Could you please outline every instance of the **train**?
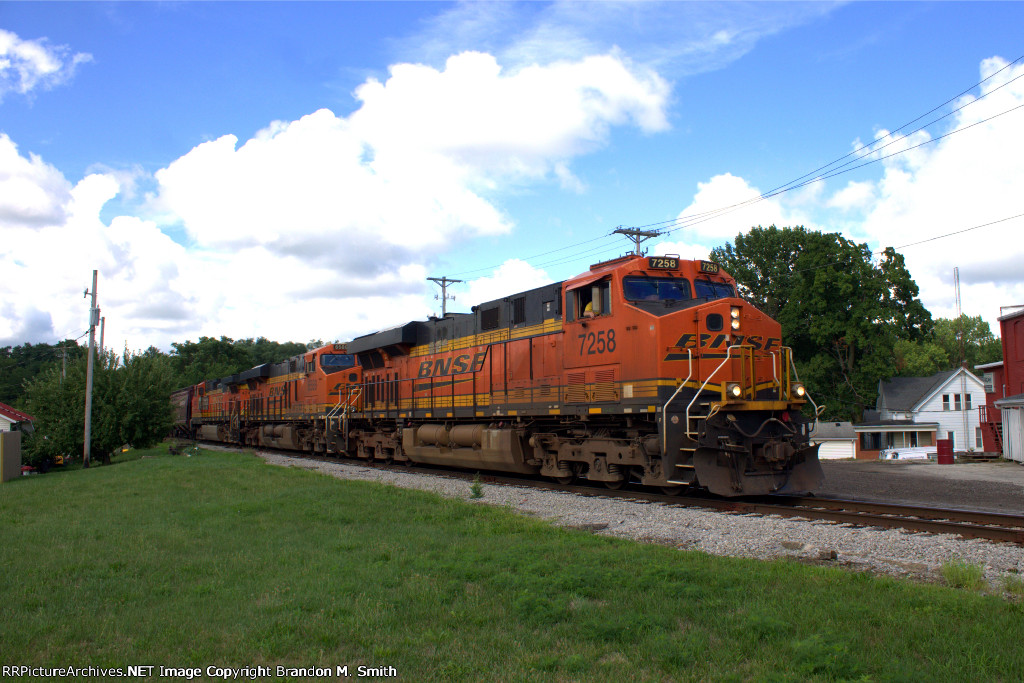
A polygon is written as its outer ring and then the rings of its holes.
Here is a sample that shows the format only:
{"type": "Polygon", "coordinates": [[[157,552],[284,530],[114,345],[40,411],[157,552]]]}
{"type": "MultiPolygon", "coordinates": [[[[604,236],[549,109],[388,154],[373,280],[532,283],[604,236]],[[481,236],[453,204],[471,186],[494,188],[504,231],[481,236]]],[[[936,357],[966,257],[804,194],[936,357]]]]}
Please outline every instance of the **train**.
{"type": "Polygon", "coordinates": [[[266,447],[385,462],[426,464],[540,476],[566,484],[583,479],[615,489],[629,483],[673,493],[701,490],[725,497],[814,491],[824,477],[810,434],[820,412],[797,375],[791,349],[783,344],[780,324],[737,295],[736,281],[712,261],[631,254],[592,265],[588,271],[569,279],[473,306],[470,311],[410,322],[181,389],[173,393],[176,436],[250,447],[266,447]]]}

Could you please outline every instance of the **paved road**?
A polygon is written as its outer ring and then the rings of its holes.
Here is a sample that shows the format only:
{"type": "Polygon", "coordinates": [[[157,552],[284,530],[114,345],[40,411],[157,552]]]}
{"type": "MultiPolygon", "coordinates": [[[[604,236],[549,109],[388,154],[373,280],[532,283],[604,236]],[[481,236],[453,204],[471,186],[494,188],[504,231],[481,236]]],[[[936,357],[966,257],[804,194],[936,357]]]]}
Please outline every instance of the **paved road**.
{"type": "Polygon", "coordinates": [[[1024,514],[1024,465],[1010,462],[943,465],[925,461],[821,461],[826,477],[825,483],[816,493],[821,496],[927,505],[938,507],[953,507],[1019,514],[1024,514]]]}

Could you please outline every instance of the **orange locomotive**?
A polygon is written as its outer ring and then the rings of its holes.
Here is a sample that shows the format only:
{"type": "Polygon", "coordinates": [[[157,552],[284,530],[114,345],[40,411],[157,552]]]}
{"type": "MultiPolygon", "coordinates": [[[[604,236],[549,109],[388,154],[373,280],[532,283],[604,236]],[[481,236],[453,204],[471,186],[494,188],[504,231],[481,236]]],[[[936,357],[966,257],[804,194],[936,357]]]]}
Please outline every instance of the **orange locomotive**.
{"type": "Polygon", "coordinates": [[[583,275],[474,307],[472,312],[413,322],[189,388],[177,393],[180,433],[203,439],[345,455],[388,461],[404,461],[543,475],[566,483],[578,477],[617,487],[627,481],[674,490],[697,486],[725,496],[812,490],[823,479],[816,447],[807,445],[810,422],[800,411],[810,398],[795,376],[790,349],[782,345],[780,325],[735,295],[735,281],[711,262],[631,255],[594,265],[583,275]]]}

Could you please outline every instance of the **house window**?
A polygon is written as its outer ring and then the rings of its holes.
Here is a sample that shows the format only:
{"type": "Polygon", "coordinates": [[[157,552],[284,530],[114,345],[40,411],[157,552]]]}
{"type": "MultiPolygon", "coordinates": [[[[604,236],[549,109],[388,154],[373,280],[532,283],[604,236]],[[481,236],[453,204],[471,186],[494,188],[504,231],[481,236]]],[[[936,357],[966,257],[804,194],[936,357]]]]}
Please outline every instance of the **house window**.
{"type": "Polygon", "coordinates": [[[983,440],[982,429],[979,427],[977,427],[975,437],[976,435],[976,448],[983,448],[983,440]]]}
{"type": "Polygon", "coordinates": [[[875,451],[881,450],[881,433],[863,432],[860,433],[861,449],[875,451]]]}
{"type": "Polygon", "coordinates": [[[954,411],[961,411],[962,407],[961,406],[961,394],[954,394],[954,411]]]}
{"type": "Polygon", "coordinates": [[[942,407],[943,411],[950,411],[950,395],[944,394],[942,397],[942,407]]]}
{"type": "Polygon", "coordinates": [[[972,398],[971,394],[965,394],[964,397],[965,410],[972,410],[972,398]]]}

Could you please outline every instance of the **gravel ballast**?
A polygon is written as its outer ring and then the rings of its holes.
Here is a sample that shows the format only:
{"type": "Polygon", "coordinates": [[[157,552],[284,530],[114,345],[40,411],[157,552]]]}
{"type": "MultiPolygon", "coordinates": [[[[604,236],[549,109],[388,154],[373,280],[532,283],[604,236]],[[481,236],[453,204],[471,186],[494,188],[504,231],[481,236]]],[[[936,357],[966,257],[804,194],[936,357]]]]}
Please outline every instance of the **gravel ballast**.
{"type": "Polygon", "coordinates": [[[1004,576],[1024,574],[1024,547],[981,540],[967,540],[954,535],[936,535],[761,515],[728,513],[702,509],[580,495],[556,491],[503,485],[481,484],[483,497],[471,499],[470,481],[432,474],[379,469],[353,464],[330,462],[257,451],[257,455],[270,464],[308,469],[343,479],[373,481],[400,487],[430,491],[446,497],[501,507],[547,520],[566,527],[719,555],[764,559],[785,558],[931,582],[940,578],[939,569],[945,563],[958,560],[981,566],[990,585],[999,590],[1004,576]]]}

